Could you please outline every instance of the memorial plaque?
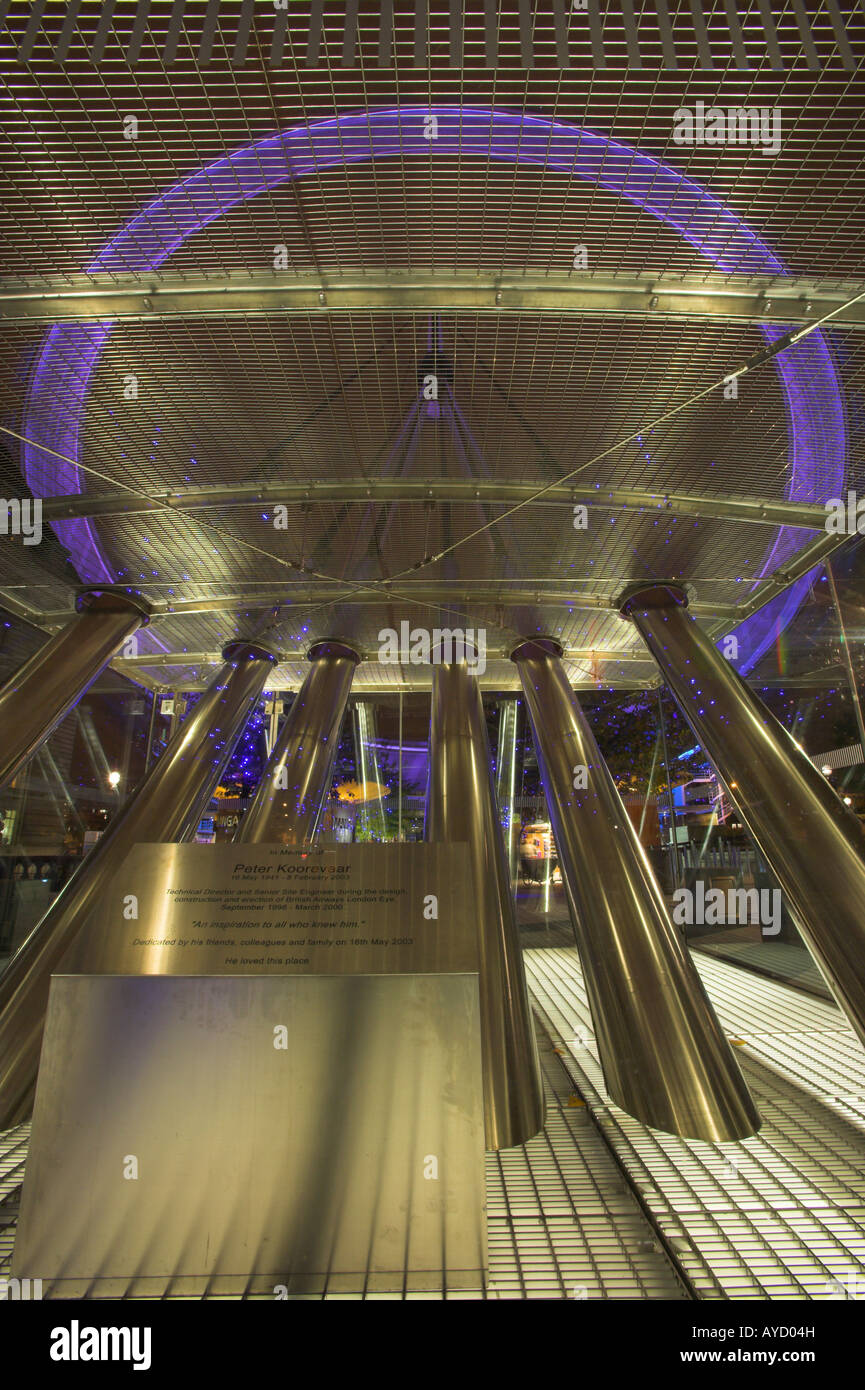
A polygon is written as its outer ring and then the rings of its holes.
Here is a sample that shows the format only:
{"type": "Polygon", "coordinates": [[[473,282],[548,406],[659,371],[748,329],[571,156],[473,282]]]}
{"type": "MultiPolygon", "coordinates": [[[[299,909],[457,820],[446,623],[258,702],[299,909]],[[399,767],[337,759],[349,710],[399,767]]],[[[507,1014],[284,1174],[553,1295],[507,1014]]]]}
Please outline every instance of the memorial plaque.
{"type": "Polygon", "coordinates": [[[383,973],[477,970],[477,933],[472,914],[471,874],[466,846],[414,843],[341,846],[319,850],[273,845],[236,845],[142,844],[135,847],[111,882],[103,906],[90,920],[63,965],[64,973],[189,975],[383,973]]]}
{"type": "Polygon", "coordinates": [[[465,846],[407,844],[339,847],[308,851],[281,846],[140,845],[132,852],[52,985],[13,1266],[16,1276],[42,1278],[45,1297],[290,1294],[322,1291],[480,1289],[486,1265],[483,1113],[476,921],[465,846]]]}

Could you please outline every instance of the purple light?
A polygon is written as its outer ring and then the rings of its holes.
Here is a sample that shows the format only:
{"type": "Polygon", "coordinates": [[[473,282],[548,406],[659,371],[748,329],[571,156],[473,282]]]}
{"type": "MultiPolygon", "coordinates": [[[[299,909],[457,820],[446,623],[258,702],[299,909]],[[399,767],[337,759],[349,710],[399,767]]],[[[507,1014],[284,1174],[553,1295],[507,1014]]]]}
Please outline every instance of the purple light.
{"type": "MultiPolygon", "coordinates": [[[[675,230],[718,269],[728,274],[786,273],[784,266],[757,235],[709,192],[674,169],[604,136],[545,118],[474,108],[410,107],[340,116],[296,127],[248,146],[199,170],[158,197],[118,233],[89,266],[88,271],[146,271],[157,267],[189,237],[241,202],[292,179],[374,159],[450,156],[538,166],[548,171],[588,181],[630,201],[675,230]],[[426,139],[424,117],[437,116],[437,139],[426,139]]],[[[840,492],[846,474],[846,432],[840,388],[826,341],[818,332],[775,359],[789,420],[791,474],[787,494],[793,500],[821,501],[840,492]]],[[[22,434],[76,461],[88,385],[112,328],[111,320],[91,325],[55,325],[46,336],[28,391],[22,434]]],[[[112,581],[112,570],[88,519],[51,523],[84,582],[112,581]]],[[[775,636],[776,626],[791,620],[811,580],[806,576],[736,630],[757,636],[738,668],[749,671],[775,636]]],[[[44,497],[82,492],[78,463],[66,463],[25,444],[21,466],[33,494],[44,497]]],[[[792,528],[780,527],[765,559],[761,576],[787,559],[799,542],[792,528]]],[[[770,343],[785,331],[782,326],[763,329],[770,343]]]]}

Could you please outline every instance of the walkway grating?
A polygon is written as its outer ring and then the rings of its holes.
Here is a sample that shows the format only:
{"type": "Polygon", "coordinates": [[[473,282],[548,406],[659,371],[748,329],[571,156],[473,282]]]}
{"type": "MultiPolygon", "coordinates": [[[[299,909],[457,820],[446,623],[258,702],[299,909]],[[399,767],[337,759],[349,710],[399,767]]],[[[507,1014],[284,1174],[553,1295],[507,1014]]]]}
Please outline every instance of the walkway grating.
{"type": "Polygon", "coordinates": [[[741,1044],[738,1055],[764,1122],[759,1134],[739,1144],[716,1145],[670,1137],[639,1124],[608,1101],[596,1052],[581,971],[575,948],[528,950],[526,960],[532,990],[547,1027],[559,1040],[566,1066],[655,1223],[700,1297],[742,1299],[856,1298],[865,1295],[865,1124],[860,1107],[865,1075],[865,1055],[835,1006],[703,955],[697,962],[727,1034],[741,1044]],[[842,1105],[829,1099],[842,1079],[849,1099],[842,1105]],[[807,1050],[807,1076],[799,1074],[807,1050]]]}
{"type": "MultiPolygon", "coordinates": [[[[678,1139],[644,1127],[609,1102],[598,1063],[578,956],[573,947],[549,947],[524,953],[541,1028],[539,1034],[548,1108],[545,1131],[522,1147],[486,1157],[490,1270],[487,1290],[350,1294],[329,1290],[306,1298],[540,1299],[853,1299],[865,1297],[865,1053],[835,1005],[703,953],[695,958],[727,1034],[737,1042],[741,1065],[765,1123],[759,1134],[739,1144],[716,1145],[678,1139]]],[[[0,1135],[0,1276],[9,1271],[17,1190],[22,1179],[28,1126],[0,1135]]]]}
{"type": "MultiPolygon", "coordinates": [[[[328,1289],[322,1294],[297,1295],[297,1300],[363,1298],[368,1300],[419,1299],[685,1299],[690,1296],[584,1106],[574,1107],[571,1081],[548,1041],[540,1038],[548,1114],[544,1131],[525,1145],[486,1157],[488,1227],[490,1256],[488,1288],[458,1292],[350,1293],[328,1289]]],[[[14,1201],[22,1180],[29,1126],[24,1125],[0,1135],[0,1200],[14,1201]]],[[[0,1278],[9,1272],[15,1224],[0,1225],[0,1278]]],[[[272,1295],[256,1294],[249,1297],[262,1300],[272,1295]]],[[[168,1290],[164,1296],[174,1299],[180,1296],[168,1290]]]]}
{"type": "Polygon", "coordinates": [[[715,942],[708,936],[691,942],[692,949],[733,963],[831,1001],[833,996],[818,967],[805,947],[775,940],[759,941],[733,941],[715,942]]]}

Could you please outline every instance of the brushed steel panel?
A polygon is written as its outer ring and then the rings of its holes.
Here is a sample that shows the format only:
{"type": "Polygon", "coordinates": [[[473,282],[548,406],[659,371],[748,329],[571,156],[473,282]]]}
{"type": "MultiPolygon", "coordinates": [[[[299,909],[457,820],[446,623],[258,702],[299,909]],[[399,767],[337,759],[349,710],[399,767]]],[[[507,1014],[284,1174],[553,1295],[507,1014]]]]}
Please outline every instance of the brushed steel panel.
{"type": "Polygon", "coordinates": [[[276,979],[54,976],[13,1267],[45,1279],[47,1296],[111,1296],[134,1279],[152,1291],[168,1284],[240,1293],[251,1286],[317,1287],[327,1278],[343,1288],[401,1288],[408,1273],[415,1287],[479,1287],[485,1262],[483,1112],[477,975],[280,977],[276,979]],[[285,1027],[285,1048],[274,1048],[274,1028],[285,1027]],[[138,1160],[138,1177],[124,1177],[132,1155],[138,1160]],[[426,1177],[432,1157],[438,1160],[438,1177],[426,1177]]]}

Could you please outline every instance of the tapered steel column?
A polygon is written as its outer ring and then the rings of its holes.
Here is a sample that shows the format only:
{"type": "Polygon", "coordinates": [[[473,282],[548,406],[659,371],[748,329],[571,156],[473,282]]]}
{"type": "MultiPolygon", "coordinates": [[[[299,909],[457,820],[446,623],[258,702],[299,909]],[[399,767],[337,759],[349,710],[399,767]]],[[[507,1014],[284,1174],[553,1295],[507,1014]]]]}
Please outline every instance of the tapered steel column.
{"type": "Polygon", "coordinates": [[[515,833],[515,800],[517,747],[518,706],[516,698],[508,698],[499,702],[498,746],[496,752],[496,801],[503,830],[506,836],[506,852],[512,888],[512,896],[516,896],[518,883],[519,846],[518,837],[515,833]]]}
{"type": "Polygon", "coordinates": [[[106,828],[105,832],[12,960],[0,980],[0,1130],[18,1122],[29,1114],[37,1071],[51,977],[111,879],[133,846],[139,843],[177,841],[199,822],[276,658],[258,645],[236,642],[224,649],[226,662],[152,770],[106,828]]]}
{"type": "Polygon", "coordinates": [[[49,736],[101,672],[124,640],[149,620],[149,609],[144,601],[131,594],[93,591],[79,597],[77,615],[8,679],[0,689],[0,729],[3,737],[0,752],[0,786],[8,782],[49,736]]]}
{"type": "Polygon", "coordinates": [[[741,1139],[755,1132],[761,1123],[735,1059],[685,947],[672,922],[646,856],[559,659],[562,648],[550,638],[524,643],[514,653],[527,703],[562,873],[571,908],[602,1067],[610,1097],[624,1110],[650,1126],[682,1136],[716,1142],[741,1139]]]}
{"type": "Polygon", "coordinates": [[[337,641],[317,643],[308,653],[312,665],[294,701],[261,778],[261,782],[235,836],[236,842],[302,844],[312,840],[330,787],[338,746],[338,740],[355,668],[360,658],[353,649],[337,641]]]}
{"type": "Polygon", "coordinates": [[[625,592],[621,612],[634,620],[680,709],[717,770],[750,833],[779,882],[799,928],[848,1019],[865,1044],[865,832],[855,815],[848,810],[799,746],[686,612],[687,596],[677,585],[663,585],[625,592]]]}
{"type": "Polygon", "coordinates": [[[841,651],[857,723],[862,751],[865,757],[865,724],[855,671],[853,666],[846,627],[831,560],[827,560],[825,567],[826,575],[838,621],[841,651]]]}
{"type": "Polygon", "coordinates": [[[671,852],[671,878],[675,891],[680,887],[680,864],[678,846],[678,828],[667,741],[665,715],[662,691],[659,686],[657,695],[659,737],[662,751],[666,784],[666,795],[670,820],[671,852]]]}
{"type": "Polygon", "coordinates": [[[434,665],[430,741],[430,775],[426,810],[425,839],[469,844],[477,911],[486,1148],[499,1149],[521,1144],[537,1133],[544,1123],[544,1102],[537,1051],[502,835],[495,806],[490,753],[479,687],[464,662],[434,665]]]}

